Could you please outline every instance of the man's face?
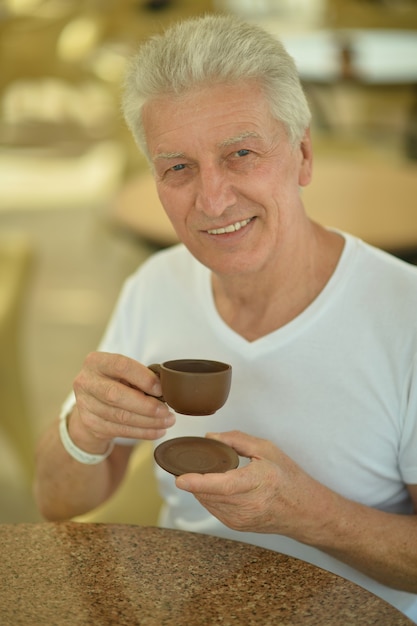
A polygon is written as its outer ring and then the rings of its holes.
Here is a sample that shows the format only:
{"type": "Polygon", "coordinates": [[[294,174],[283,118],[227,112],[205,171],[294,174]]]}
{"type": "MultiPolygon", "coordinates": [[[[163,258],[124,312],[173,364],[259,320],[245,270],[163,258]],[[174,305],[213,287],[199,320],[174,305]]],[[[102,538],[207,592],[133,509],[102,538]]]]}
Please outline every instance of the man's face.
{"type": "Polygon", "coordinates": [[[152,101],[144,107],[143,118],[149,152],[155,171],[156,183],[160,199],[180,239],[195,257],[219,275],[232,275],[266,270],[278,260],[281,247],[295,234],[298,221],[303,213],[298,187],[309,183],[311,170],[310,138],[308,132],[300,146],[291,146],[283,124],[273,119],[259,85],[253,81],[231,85],[219,85],[197,88],[180,98],[165,96],[152,101]]]}

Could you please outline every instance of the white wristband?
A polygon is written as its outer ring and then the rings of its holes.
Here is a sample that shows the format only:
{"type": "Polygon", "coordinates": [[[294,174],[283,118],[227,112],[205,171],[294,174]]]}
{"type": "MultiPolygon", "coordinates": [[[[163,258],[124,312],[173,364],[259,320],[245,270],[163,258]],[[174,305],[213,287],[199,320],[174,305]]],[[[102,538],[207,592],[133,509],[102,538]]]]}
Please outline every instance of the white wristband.
{"type": "Polygon", "coordinates": [[[65,449],[72,458],[83,464],[94,465],[102,462],[110,455],[114,447],[114,442],[112,441],[104,454],[91,454],[84,451],[77,446],[75,444],[70,437],[67,425],[67,413],[63,411],[59,420],[59,432],[61,441],[65,449]]]}

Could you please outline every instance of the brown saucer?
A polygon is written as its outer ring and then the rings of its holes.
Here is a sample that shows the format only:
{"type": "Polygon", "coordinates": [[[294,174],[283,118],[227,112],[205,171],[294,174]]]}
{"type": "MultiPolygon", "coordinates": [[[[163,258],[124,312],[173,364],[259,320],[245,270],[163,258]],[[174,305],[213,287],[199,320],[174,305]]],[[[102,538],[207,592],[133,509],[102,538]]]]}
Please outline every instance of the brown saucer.
{"type": "Polygon", "coordinates": [[[190,472],[203,474],[208,473],[220,473],[237,468],[240,459],[234,449],[219,441],[202,437],[190,437],[181,437],[168,440],[159,445],[154,452],[154,456],[158,465],[170,473],[176,476],[190,472]]]}

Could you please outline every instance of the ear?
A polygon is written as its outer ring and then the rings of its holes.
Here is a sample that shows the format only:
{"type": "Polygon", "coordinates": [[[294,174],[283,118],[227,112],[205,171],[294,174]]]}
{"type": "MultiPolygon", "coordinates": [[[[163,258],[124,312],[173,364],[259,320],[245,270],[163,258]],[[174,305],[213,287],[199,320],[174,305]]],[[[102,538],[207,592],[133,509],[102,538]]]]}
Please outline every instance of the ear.
{"type": "Polygon", "coordinates": [[[313,159],[312,144],[311,138],[310,129],[307,129],[302,139],[299,147],[300,155],[301,163],[300,161],[299,177],[298,182],[300,187],[306,186],[310,183],[312,176],[312,163],[313,159]]]}

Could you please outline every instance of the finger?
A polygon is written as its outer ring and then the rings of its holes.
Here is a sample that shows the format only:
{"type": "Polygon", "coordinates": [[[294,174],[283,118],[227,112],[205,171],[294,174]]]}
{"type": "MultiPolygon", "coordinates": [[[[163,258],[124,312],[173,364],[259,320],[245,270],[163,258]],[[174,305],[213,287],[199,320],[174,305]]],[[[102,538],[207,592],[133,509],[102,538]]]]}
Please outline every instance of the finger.
{"type": "Polygon", "coordinates": [[[175,423],[175,414],[170,413],[165,417],[156,417],[134,413],[125,410],[117,407],[113,407],[103,403],[92,396],[89,396],[85,399],[81,399],[77,404],[81,420],[87,428],[97,436],[105,436],[106,438],[123,437],[145,439],[156,439],[164,435],[167,429],[175,423]]]}
{"type": "Polygon", "coordinates": [[[218,433],[207,433],[206,437],[220,441],[231,447],[241,456],[256,459],[267,459],[273,461],[276,456],[276,448],[270,441],[249,435],[240,431],[233,431],[218,433]]]}
{"type": "Polygon", "coordinates": [[[246,467],[220,473],[210,473],[204,474],[190,473],[181,475],[176,478],[176,486],[181,489],[192,493],[200,497],[213,495],[227,497],[241,493],[245,493],[256,488],[258,481],[253,479],[246,467]]]}
{"type": "Polygon", "coordinates": [[[101,352],[92,352],[85,358],[84,365],[87,370],[95,371],[106,378],[110,378],[121,381],[134,388],[140,389],[146,393],[158,397],[162,395],[160,379],[154,372],[144,365],[135,360],[120,354],[101,352]]]}
{"type": "Polygon", "coordinates": [[[113,379],[97,377],[89,378],[83,381],[79,376],[74,382],[74,389],[76,397],[81,402],[83,397],[87,401],[90,396],[110,408],[120,409],[133,414],[137,414],[146,415],[154,417],[168,417],[170,410],[167,405],[156,398],[152,396],[148,395],[137,389],[113,379]]]}
{"type": "Polygon", "coordinates": [[[109,377],[88,368],[84,368],[79,374],[74,381],[74,389],[77,401],[82,398],[92,396],[104,404],[114,407],[121,408],[132,413],[145,414],[157,417],[167,417],[170,411],[166,405],[153,396],[145,393],[139,389],[127,383],[116,378],[109,377]]]}
{"type": "Polygon", "coordinates": [[[119,424],[98,419],[96,415],[91,416],[90,429],[93,434],[99,438],[111,439],[122,438],[142,440],[155,440],[164,436],[167,432],[167,428],[157,428],[155,424],[150,425],[149,427],[139,426],[133,426],[125,424],[119,424]]]}

